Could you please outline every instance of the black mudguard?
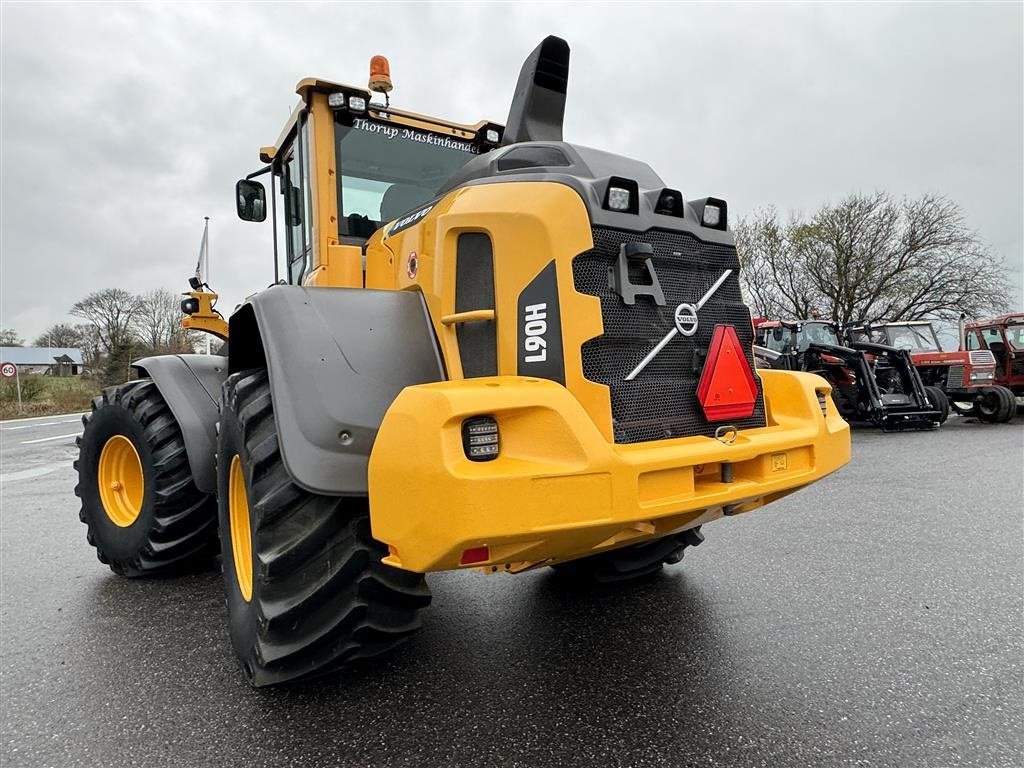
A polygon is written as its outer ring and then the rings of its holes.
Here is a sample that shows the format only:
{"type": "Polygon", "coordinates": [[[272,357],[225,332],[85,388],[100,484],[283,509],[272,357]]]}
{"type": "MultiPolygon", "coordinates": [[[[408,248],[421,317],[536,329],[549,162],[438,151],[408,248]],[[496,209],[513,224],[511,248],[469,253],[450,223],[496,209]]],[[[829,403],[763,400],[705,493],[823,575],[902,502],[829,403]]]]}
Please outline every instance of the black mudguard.
{"type": "Polygon", "coordinates": [[[262,366],[268,369],[279,443],[285,467],[298,486],[315,493],[335,495],[366,495],[368,486],[367,471],[369,457],[381,421],[394,399],[407,386],[445,380],[444,368],[425,302],[419,292],[275,285],[254,296],[230,318],[229,372],[233,373],[262,366]]]}
{"type": "Polygon", "coordinates": [[[141,376],[151,378],[176,419],[181,430],[195,485],[203,492],[216,493],[215,451],[216,447],[216,425],[219,418],[220,388],[227,375],[227,359],[219,355],[200,355],[191,354],[154,356],[136,361],[131,365],[141,376]]]}

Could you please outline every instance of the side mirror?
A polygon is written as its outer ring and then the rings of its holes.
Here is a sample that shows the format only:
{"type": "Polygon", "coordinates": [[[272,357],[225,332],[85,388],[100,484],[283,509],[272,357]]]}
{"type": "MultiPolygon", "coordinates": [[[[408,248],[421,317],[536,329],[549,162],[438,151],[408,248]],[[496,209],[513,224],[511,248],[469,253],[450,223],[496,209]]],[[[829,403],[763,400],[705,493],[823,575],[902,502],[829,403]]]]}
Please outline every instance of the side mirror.
{"type": "Polygon", "coordinates": [[[260,182],[244,179],[236,182],[236,199],[237,213],[240,219],[246,221],[263,222],[266,217],[266,195],[264,186],[260,182]]]}

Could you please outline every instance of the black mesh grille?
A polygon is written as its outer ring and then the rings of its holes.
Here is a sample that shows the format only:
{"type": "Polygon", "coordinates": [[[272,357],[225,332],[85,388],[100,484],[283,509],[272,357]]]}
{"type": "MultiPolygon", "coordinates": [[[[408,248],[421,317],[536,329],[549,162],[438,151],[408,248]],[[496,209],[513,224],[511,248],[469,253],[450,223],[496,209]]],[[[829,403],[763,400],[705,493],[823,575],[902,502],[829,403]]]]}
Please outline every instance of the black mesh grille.
{"type": "Polygon", "coordinates": [[[948,388],[959,389],[965,386],[964,378],[965,368],[963,365],[954,365],[949,367],[947,375],[946,385],[948,388]]]}
{"type": "MultiPolygon", "coordinates": [[[[754,368],[752,352],[753,331],[749,311],[742,301],[738,279],[738,260],[734,247],[701,242],[688,233],[653,230],[643,233],[595,227],[593,233],[595,247],[573,259],[574,284],[578,291],[600,298],[605,334],[582,344],[583,376],[610,388],[615,443],[632,443],[696,435],[713,436],[720,423],[708,423],[695,396],[704,359],[716,324],[733,325],[746,353],[749,365],[754,368]],[[638,297],[635,305],[627,305],[611,287],[610,276],[623,242],[646,242],[654,247],[653,261],[667,304],[659,307],[648,296],[638,297]],[[624,379],[674,326],[674,310],[680,302],[696,303],[727,268],[734,271],[699,312],[698,333],[688,338],[678,335],[631,382],[624,379]]],[[[760,386],[755,410],[750,418],[729,422],[740,429],[766,426],[760,386]]],[[[632,282],[639,282],[646,276],[641,262],[630,275],[632,282]]]]}

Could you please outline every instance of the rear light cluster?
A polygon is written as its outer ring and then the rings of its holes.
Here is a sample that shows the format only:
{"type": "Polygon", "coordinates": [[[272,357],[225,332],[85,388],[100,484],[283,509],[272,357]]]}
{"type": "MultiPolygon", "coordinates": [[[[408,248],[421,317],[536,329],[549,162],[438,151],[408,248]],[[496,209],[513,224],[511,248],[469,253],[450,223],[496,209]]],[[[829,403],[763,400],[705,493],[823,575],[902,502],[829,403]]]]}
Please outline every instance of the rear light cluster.
{"type": "Polygon", "coordinates": [[[492,460],[498,457],[500,449],[500,443],[498,425],[492,416],[480,416],[465,420],[462,425],[462,437],[464,452],[468,459],[479,462],[492,460]]]}

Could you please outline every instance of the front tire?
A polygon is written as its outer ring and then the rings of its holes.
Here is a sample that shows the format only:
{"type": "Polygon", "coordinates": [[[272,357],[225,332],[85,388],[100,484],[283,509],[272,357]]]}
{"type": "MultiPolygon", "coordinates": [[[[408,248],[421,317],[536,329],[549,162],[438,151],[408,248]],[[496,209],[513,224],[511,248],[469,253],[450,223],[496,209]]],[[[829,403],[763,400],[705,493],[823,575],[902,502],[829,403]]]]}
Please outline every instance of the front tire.
{"type": "Polygon", "coordinates": [[[1016,412],[1016,402],[1011,390],[1001,386],[991,386],[985,388],[984,396],[975,403],[975,412],[980,419],[992,423],[1004,423],[1012,420],[1016,412]]]}
{"type": "Polygon", "coordinates": [[[179,425],[152,380],[138,380],[104,390],[93,402],[91,414],[83,417],[84,431],[78,439],[79,457],[73,464],[80,478],[74,492],[81,498],[80,520],[87,525],[87,541],[96,548],[98,559],[118,574],[133,577],[179,572],[211,560],[216,548],[216,503],[212,496],[199,490],[194,483],[179,425]]]}
{"type": "Polygon", "coordinates": [[[939,424],[945,423],[948,418],[950,410],[950,406],[948,398],[945,393],[941,388],[934,386],[926,386],[925,391],[929,402],[939,413],[939,424]]]}
{"type": "Polygon", "coordinates": [[[315,677],[335,670],[353,660],[370,658],[391,650],[421,627],[421,612],[432,599],[423,576],[382,564],[381,559],[388,554],[386,546],[372,538],[367,499],[316,495],[294,485],[280,454],[267,372],[261,369],[232,374],[223,385],[218,455],[219,519],[231,642],[251,684],[260,686],[315,677]]]}

